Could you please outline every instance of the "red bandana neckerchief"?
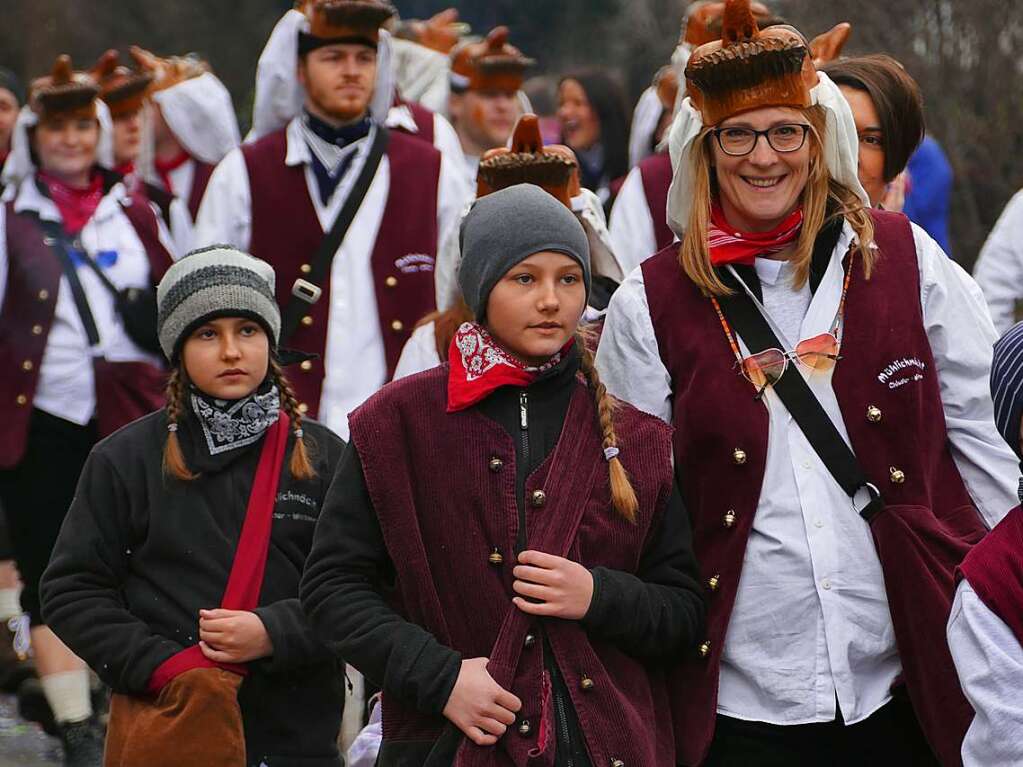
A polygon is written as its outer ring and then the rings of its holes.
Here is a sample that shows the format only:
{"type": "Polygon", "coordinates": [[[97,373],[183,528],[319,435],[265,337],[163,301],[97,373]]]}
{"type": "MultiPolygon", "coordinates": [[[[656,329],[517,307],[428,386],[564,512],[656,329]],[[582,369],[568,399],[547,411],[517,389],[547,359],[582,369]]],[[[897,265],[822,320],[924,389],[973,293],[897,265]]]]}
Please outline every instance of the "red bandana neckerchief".
{"type": "Polygon", "coordinates": [[[65,232],[71,236],[80,232],[92,217],[104,195],[102,175],[97,172],[93,173],[88,186],[84,188],[76,188],[43,171],[38,171],[37,176],[46,187],[51,198],[60,212],[65,232]]]}
{"type": "Polygon", "coordinates": [[[453,338],[449,351],[449,371],[447,412],[451,413],[466,409],[484,399],[495,390],[505,385],[528,386],[544,373],[559,364],[574,342],[574,338],[542,365],[537,367],[529,367],[499,347],[485,329],[477,323],[466,322],[461,325],[453,338]]]}
{"type": "Polygon", "coordinates": [[[170,160],[164,161],[158,159],[154,159],[154,167],[164,186],[165,190],[173,194],[175,193],[171,180],[170,174],[192,159],[186,151],[182,150],[180,154],[170,160]]]}
{"type": "Polygon", "coordinates": [[[713,202],[708,238],[711,261],[714,267],[732,263],[753,265],[755,257],[775,254],[783,250],[797,239],[803,220],[803,213],[801,207],[793,211],[772,231],[751,233],[742,232],[729,224],[719,203],[713,202]]]}

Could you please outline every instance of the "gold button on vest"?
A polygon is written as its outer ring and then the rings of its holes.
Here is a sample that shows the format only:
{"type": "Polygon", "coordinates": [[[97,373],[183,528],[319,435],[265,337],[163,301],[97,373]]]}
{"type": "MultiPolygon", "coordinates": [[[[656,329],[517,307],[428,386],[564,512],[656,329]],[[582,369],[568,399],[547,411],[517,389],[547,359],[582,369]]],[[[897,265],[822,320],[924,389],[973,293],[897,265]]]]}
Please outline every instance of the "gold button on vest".
{"type": "Polygon", "coordinates": [[[737,517],[735,510],[728,510],[724,516],[723,524],[727,528],[731,528],[735,525],[737,517]]]}
{"type": "Polygon", "coordinates": [[[890,467],[890,479],[891,483],[896,484],[903,484],[906,479],[905,473],[901,470],[895,467],[890,467]]]}
{"type": "Polygon", "coordinates": [[[385,280],[385,285],[390,288],[396,287],[398,283],[397,277],[392,276],[388,276],[385,280]]]}
{"type": "Polygon", "coordinates": [[[403,322],[399,320],[395,320],[391,322],[391,326],[392,330],[396,332],[400,332],[403,330],[404,326],[403,322]]]}
{"type": "Polygon", "coordinates": [[[867,408],[867,420],[871,423],[879,423],[882,419],[882,412],[877,406],[872,405],[867,408]]]}
{"type": "Polygon", "coordinates": [[[733,453],[733,460],[736,465],[744,465],[747,461],[747,455],[745,451],[740,448],[736,448],[733,453]]]}

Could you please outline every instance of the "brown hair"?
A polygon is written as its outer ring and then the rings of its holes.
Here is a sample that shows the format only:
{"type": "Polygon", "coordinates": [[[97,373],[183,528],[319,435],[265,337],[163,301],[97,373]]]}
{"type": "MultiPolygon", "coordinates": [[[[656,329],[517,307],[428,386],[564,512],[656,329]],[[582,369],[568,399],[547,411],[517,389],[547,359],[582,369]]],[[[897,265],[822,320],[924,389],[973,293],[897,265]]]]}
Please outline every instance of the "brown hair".
{"type": "MultiPolygon", "coordinates": [[[[617,439],[614,423],[614,413],[618,406],[617,400],[608,393],[595,367],[593,353],[580,332],[574,337],[580,353],[580,369],[587,381],[588,387],[592,390],[596,404],[600,427],[603,435],[603,450],[617,449],[617,439]]],[[[630,522],[635,522],[639,506],[638,499],[627,472],[619,457],[615,455],[608,460],[610,490],[613,505],[619,515],[630,522]]]]}
{"type": "MultiPolygon", "coordinates": [[[[177,427],[186,404],[188,378],[182,362],[171,371],[166,390],[168,433],[163,456],[164,474],[183,481],[194,481],[199,475],[189,469],[183,455],[177,433],[177,427]]],[[[310,459],[311,448],[307,445],[302,426],[302,416],[296,396],[277,360],[271,359],[270,366],[272,379],[280,392],[282,407],[289,416],[295,439],[288,470],[295,479],[308,480],[317,476],[310,459]]]]}
{"type": "Polygon", "coordinates": [[[882,134],[882,143],[885,154],[883,171],[884,181],[890,182],[905,169],[910,157],[924,139],[925,131],[922,96],[918,84],[893,57],[883,54],[836,60],[827,64],[821,68],[835,84],[864,92],[869,96],[877,112],[882,134]]]}
{"type": "MultiPolygon", "coordinates": [[[[822,107],[814,106],[804,110],[811,127],[810,136],[812,150],[808,179],[802,195],[803,223],[791,262],[794,268],[794,284],[800,288],[808,280],[814,244],[818,234],[828,221],[843,217],[849,222],[857,236],[857,252],[863,260],[865,274],[869,280],[876,258],[873,221],[863,203],[853,191],[831,178],[823,154],[821,139],[826,127],[826,113],[822,107]],[[828,216],[828,203],[832,204],[833,212],[828,216]]],[[[711,138],[713,127],[705,127],[691,145],[689,155],[693,181],[692,204],[688,223],[679,252],[679,261],[686,275],[707,295],[728,295],[732,292],[717,275],[711,262],[708,243],[711,202],[717,191],[711,163],[711,138]]]]}

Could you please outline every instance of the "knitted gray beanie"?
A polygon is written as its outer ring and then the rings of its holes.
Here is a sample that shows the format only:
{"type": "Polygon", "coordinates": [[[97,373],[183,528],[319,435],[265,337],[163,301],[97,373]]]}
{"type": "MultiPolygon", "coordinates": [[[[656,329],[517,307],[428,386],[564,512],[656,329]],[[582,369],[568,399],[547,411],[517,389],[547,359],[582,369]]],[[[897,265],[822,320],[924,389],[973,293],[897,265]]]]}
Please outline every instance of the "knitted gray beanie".
{"type": "Polygon", "coordinates": [[[157,287],[158,316],[157,328],[160,345],[168,359],[174,363],[187,334],[203,323],[218,317],[249,317],[262,325],[275,349],[279,339],[281,324],[280,311],[275,299],[275,272],[269,264],[227,245],[216,245],[193,251],[170,267],[157,287]]]}
{"type": "Polygon", "coordinates": [[[587,236],[576,216],[564,205],[547,192],[532,184],[519,184],[487,195],[476,201],[462,222],[460,236],[462,259],[457,277],[464,297],[478,320],[483,319],[491,289],[510,269],[533,254],[545,251],[562,253],[574,259],[581,266],[588,298],[590,287],[590,257],[587,236]]]}

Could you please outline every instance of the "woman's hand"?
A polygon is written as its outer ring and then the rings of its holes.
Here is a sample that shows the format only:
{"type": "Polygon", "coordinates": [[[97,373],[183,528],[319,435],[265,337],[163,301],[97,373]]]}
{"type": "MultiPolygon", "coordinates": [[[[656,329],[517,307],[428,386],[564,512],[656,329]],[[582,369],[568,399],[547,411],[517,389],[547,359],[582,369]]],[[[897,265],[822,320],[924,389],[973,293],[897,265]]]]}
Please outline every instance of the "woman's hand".
{"type": "Polygon", "coordinates": [[[243,663],[271,656],[274,650],[272,642],[261,619],[253,612],[220,609],[200,610],[199,632],[201,652],[211,660],[222,663],[243,663]]]}
{"type": "Polygon", "coordinates": [[[516,718],[515,714],[521,709],[521,701],[516,696],[502,688],[490,675],[487,669],[488,658],[476,658],[462,661],[459,675],[442,714],[477,745],[485,746],[494,745],[516,718]]]}
{"type": "Polygon", "coordinates": [[[524,551],[518,557],[519,565],[514,568],[513,574],[516,579],[513,583],[513,590],[520,595],[513,598],[513,602],[520,611],[533,615],[578,620],[584,617],[589,609],[593,594],[593,577],[588,569],[577,563],[567,559],[537,551],[524,551]],[[539,601],[532,602],[526,598],[539,601]]]}
{"type": "Polygon", "coordinates": [[[902,212],[904,207],[907,188],[907,172],[903,171],[888,185],[880,203],[881,208],[887,211],[896,212],[902,212]]]}

